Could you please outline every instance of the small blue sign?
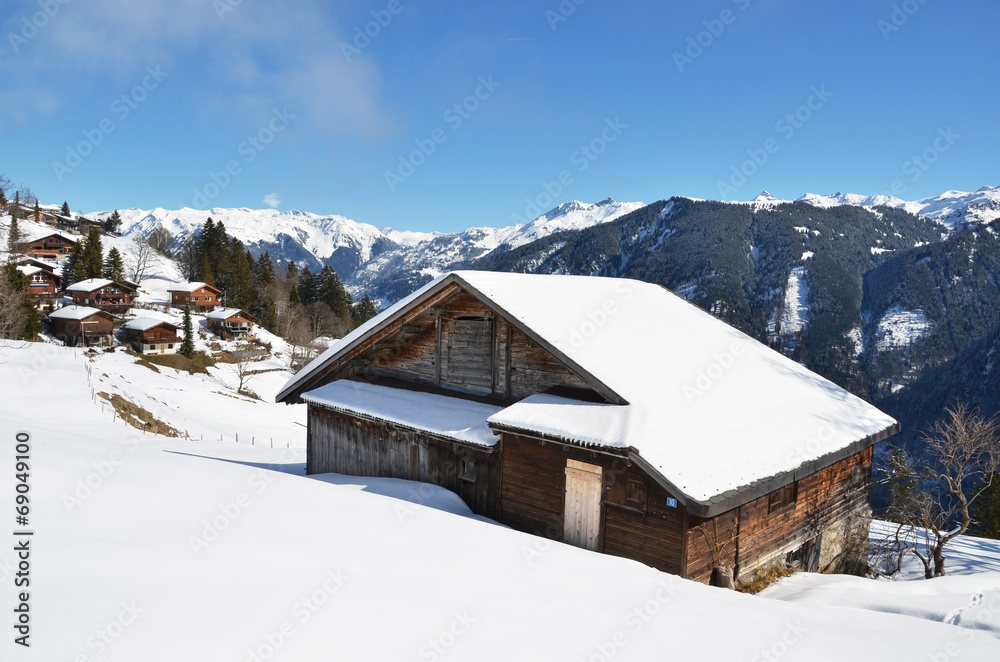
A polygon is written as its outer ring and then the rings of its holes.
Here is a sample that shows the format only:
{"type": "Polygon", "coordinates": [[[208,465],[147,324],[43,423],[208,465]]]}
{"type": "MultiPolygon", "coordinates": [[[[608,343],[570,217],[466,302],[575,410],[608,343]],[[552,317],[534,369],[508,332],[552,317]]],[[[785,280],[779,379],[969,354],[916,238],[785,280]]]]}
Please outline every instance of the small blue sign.
{"type": "Polygon", "coordinates": [[[676,508],[677,506],[677,501],[675,498],[669,497],[667,499],[667,505],[670,507],[676,508]]]}

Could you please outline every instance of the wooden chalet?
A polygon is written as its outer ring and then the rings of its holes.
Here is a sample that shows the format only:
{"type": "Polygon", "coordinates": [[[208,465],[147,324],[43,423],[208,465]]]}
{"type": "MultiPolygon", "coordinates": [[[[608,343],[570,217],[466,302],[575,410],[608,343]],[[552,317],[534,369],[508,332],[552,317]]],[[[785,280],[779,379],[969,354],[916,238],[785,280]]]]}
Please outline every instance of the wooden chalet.
{"type": "Polygon", "coordinates": [[[181,339],[178,334],[182,330],[178,326],[160,319],[145,317],[141,317],[128,321],[122,325],[121,338],[122,342],[128,343],[136,352],[144,354],[173,354],[177,352],[181,343],[181,339]]]}
{"type": "Polygon", "coordinates": [[[224,340],[239,340],[247,338],[251,335],[256,318],[241,309],[231,308],[220,308],[206,314],[207,327],[212,332],[224,340]]]}
{"type": "Polygon", "coordinates": [[[16,268],[28,278],[29,285],[26,294],[29,299],[39,306],[61,298],[60,290],[62,283],[62,277],[42,267],[25,264],[19,264],[16,268]]]}
{"type": "Polygon", "coordinates": [[[61,269],[60,265],[42,260],[41,260],[23,255],[14,258],[13,262],[19,266],[32,267],[37,267],[51,273],[56,273],[56,271],[61,269]]]}
{"type": "Polygon", "coordinates": [[[24,243],[22,251],[26,256],[44,260],[64,261],[68,257],[76,241],[60,233],[53,233],[24,243]]]}
{"type": "Polygon", "coordinates": [[[75,304],[85,306],[93,306],[110,313],[118,315],[124,314],[132,305],[132,299],[135,293],[134,289],[127,285],[106,279],[93,278],[75,283],[66,288],[66,292],[71,296],[75,304]]]}
{"type": "Polygon", "coordinates": [[[112,345],[114,331],[112,315],[102,310],[85,306],[70,305],[59,309],[48,315],[52,335],[71,346],[112,345]]]}
{"type": "Polygon", "coordinates": [[[190,307],[192,311],[200,313],[214,310],[220,303],[221,290],[202,282],[190,282],[173,286],[167,290],[171,295],[171,306],[179,308],[190,307]]]}
{"type": "Polygon", "coordinates": [[[356,329],[298,373],[276,397],[282,403],[308,402],[307,472],[394,477],[435,483],[458,493],[475,512],[519,529],[596,551],[627,557],[693,580],[726,584],[770,563],[795,561],[808,570],[833,569],[849,526],[868,526],[873,444],[899,430],[896,420],[660,287],[636,281],[595,277],[456,272],[440,277],[356,329]]]}

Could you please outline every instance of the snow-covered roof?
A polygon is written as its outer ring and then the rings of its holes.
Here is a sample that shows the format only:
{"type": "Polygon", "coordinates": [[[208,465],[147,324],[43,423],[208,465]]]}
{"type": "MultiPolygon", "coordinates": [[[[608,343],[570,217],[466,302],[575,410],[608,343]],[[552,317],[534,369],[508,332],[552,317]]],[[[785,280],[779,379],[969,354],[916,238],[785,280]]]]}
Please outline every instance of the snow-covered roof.
{"type": "Polygon", "coordinates": [[[75,244],[80,239],[71,237],[61,232],[45,230],[40,230],[30,234],[26,241],[29,243],[37,241],[49,237],[56,236],[75,244]]]}
{"type": "Polygon", "coordinates": [[[90,292],[114,284],[114,281],[106,279],[91,278],[72,284],[65,289],[68,291],[90,292]]]}
{"type": "Polygon", "coordinates": [[[82,320],[95,314],[109,315],[105,312],[95,308],[84,306],[71,305],[59,309],[49,314],[48,317],[58,319],[82,320]]]}
{"type": "Polygon", "coordinates": [[[817,460],[844,457],[894,429],[896,421],[864,401],[659,286],[632,280],[595,277],[459,271],[440,277],[353,331],[296,375],[277,396],[282,401],[324,367],[352,349],[365,336],[389,322],[419,301],[454,282],[482,298],[497,312],[549,350],[597,388],[625,405],[597,405],[536,394],[490,417],[493,425],[530,431],[581,444],[631,450],[685,498],[705,505],[723,502],[737,494],[757,491],[764,481],[798,472],[804,475],[818,469],[817,460]]]}
{"type": "Polygon", "coordinates": [[[32,263],[30,264],[42,265],[42,268],[48,271],[53,272],[61,271],[61,265],[43,260],[27,256],[21,256],[14,259],[15,263],[23,264],[32,263]]]}
{"type": "MultiPolygon", "coordinates": [[[[201,288],[206,287],[207,284],[203,282],[191,282],[187,283],[180,283],[169,287],[167,291],[170,292],[193,292],[201,288]]],[[[218,289],[209,285],[207,286],[213,289],[218,289]]]]}
{"type": "Polygon", "coordinates": [[[138,317],[123,324],[122,327],[127,329],[134,330],[144,331],[162,324],[166,324],[175,328],[180,328],[171,323],[161,319],[150,317],[138,317]]]}
{"type": "Polygon", "coordinates": [[[347,380],[338,380],[303,394],[302,399],[307,402],[337,410],[365,416],[402,425],[452,439],[484,446],[494,446],[498,439],[485,423],[490,416],[500,411],[500,407],[443,395],[394,388],[385,386],[347,380]]]}
{"type": "Polygon", "coordinates": [[[241,313],[247,314],[242,309],[236,308],[220,308],[205,314],[206,319],[224,320],[241,313]]]}
{"type": "Polygon", "coordinates": [[[46,272],[41,268],[32,266],[18,265],[17,270],[27,276],[33,275],[40,272],[46,272]]]}

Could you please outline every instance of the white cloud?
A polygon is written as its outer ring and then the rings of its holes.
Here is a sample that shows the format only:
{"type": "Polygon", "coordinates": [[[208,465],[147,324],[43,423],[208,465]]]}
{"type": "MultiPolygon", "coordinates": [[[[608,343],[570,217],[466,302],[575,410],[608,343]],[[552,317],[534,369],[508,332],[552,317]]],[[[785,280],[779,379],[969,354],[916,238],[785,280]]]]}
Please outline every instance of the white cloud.
{"type": "Polygon", "coordinates": [[[276,193],[271,193],[265,195],[263,199],[263,203],[268,206],[272,208],[277,208],[280,204],[280,196],[276,193]]]}
{"type": "MultiPolygon", "coordinates": [[[[59,10],[16,51],[0,48],[0,76],[11,89],[43,87],[59,106],[67,107],[79,102],[79,82],[85,80],[91,89],[110,88],[109,101],[117,96],[114,91],[131,89],[147,66],[160,66],[169,73],[170,97],[179,98],[199,114],[222,115],[229,126],[244,124],[251,130],[276,106],[300,113],[307,125],[325,133],[379,139],[396,131],[396,121],[379,106],[380,73],[376,65],[362,53],[347,63],[337,46],[350,32],[337,26],[321,3],[307,1],[290,6],[221,0],[222,4],[198,0],[90,0],[86,2],[55,3],[59,10]],[[246,108],[245,99],[260,100],[255,108],[246,108]],[[215,5],[231,7],[220,15],[215,5]]],[[[3,34],[21,31],[23,18],[37,11],[36,3],[23,3],[23,14],[12,12],[0,24],[3,34]]],[[[0,109],[0,117],[14,115],[9,107],[0,109]]]]}

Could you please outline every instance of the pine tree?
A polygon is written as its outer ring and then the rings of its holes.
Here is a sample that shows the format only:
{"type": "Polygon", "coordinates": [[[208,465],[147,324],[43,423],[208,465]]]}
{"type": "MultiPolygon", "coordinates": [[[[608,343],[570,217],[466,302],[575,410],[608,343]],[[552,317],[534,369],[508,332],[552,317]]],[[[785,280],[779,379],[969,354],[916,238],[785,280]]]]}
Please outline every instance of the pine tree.
{"type": "Polygon", "coordinates": [[[351,321],[351,298],[333,267],[326,265],[319,276],[319,293],[320,299],[329,306],[336,316],[344,320],[351,321]]]}
{"type": "Polygon", "coordinates": [[[38,201],[36,198],[34,205],[34,218],[35,222],[40,222],[41,218],[40,210],[38,201]]]}
{"type": "Polygon", "coordinates": [[[103,223],[102,227],[105,232],[112,234],[119,232],[122,222],[119,212],[116,209],[103,223]]]}
{"type": "Polygon", "coordinates": [[[200,264],[196,277],[198,281],[206,283],[213,286],[216,286],[216,281],[214,272],[212,268],[211,263],[207,254],[202,254],[200,264]]]}
{"type": "Polygon", "coordinates": [[[78,274],[83,272],[81,268],[84,245],[84,241],[79,241],[74,244],[66,261],[64,262],[62,271],[63,279],[63,289],[83,279],[78,277],[78,274]]]}
{"type": "Polygon", "coordinates": [[[16,265],[9,264],[1,268],[0,277],[4,280],[0,289],[4,297],[11,296],[20,296],[20,307],[6,310],[5,319],[0,320],[7,336],[11,338],[32,338],[42,331],[39,313],[34,304],[27,296],[29,285],[27,277],[17,269],[16,265]]]}
{"type": "Polygon", "coordinates": [[[312,274],[308,266],[303,268],[299,277],[297,287],[298,292],[301,303],[306,306],[320,299],[319,290],[319,281],[318,277],[312,274]]]}
{"type": "Polygon", "coordinates": [[[368,296],[366,296],[353,308],[355,324],[359,325],[378,315],[378,308],[368,296]]]}
{"type": "Polygon", "coordinates": [[[188,358],[192,357],[195,351],[194,344],[194,336],[192,320],[189,306],[185,306],[182,326],[183,328],[184,338],[180,344],[179,353],[188,358]]]}
{"type": "Polygon", "coordinates": [[[3,190],[0,188],[0,211],[5,211],[8,205],[8,201],[3,190]]]}
{"type": "Polygon", "coordinates": [[[294,306],[301,306],[301,299],[297,287],[292,287],[290,292],[289,299],[290,303],[294,306]]]}
{"type": "Polygon", "coordinates": [[[81,280],[92,278],[98,278],[102,276],[104,270],[103,257],[103,249],[101,240],[100,231],[95,228],[91,229],[87,237],[84,241],[83,253],[76,269],[76,276],[81,280]]]}
{"type": "Polygon", "coordinates": [[[266,251],[258,257],[256,265],[256,284],[258,288],[263,288],[276,282],[276,275],[274,270],[274,266],[268,251],[266,251]]]}
{"type": "Polygon", "coordinates": [[[71,217],[71,211],[68,204],[65,200],[61,208],[61,212],[62,216],[67,217],[71,217]]]}
{"type": "Polygon", "coordinates": [[[15,212],[11,214],[11,222],[9,227],[8,240],[8,248],[11,253],[17,252],[20,236],[20,230],[18,226],[18,217],[15,209],[15,212]]]}
{"type": "Polygon", "coordinates": [[[286,270],[286,276],[289,280],[293,280],[297,278],[299,274],[297,264],[293,261],[289,261],[286,270]]]}
{"type": "Polygon", "coordinates": [[[104,264],[103,277],[116,282],[121,283],[125,280],[123,259],[117,248],[111,247],[104,264]]]}

